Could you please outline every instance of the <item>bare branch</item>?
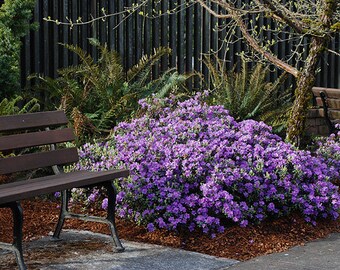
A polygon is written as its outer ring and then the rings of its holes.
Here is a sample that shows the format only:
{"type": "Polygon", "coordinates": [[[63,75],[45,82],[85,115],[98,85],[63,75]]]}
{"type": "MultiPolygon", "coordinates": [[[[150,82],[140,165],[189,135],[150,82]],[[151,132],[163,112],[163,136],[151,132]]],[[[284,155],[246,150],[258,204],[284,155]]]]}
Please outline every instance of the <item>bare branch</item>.
{"type": "Polygon", "coordinates": [[[197,2],[211,14],[217,18],[224,19],[231,18],[233,17],[229,14],[220,14],[211,9],[208,5],[205,4],[203,0],[197,0],[197,2]]]}
{"type": "Polygon", "coordinates": [[[66,21],[62,22],[57,20],[52,19],[50,16],[42,19],[47,22],[52,22],[58,25],[63,25],[70,26],[68,27],[72,28],[75,26],[90,25],[96,22],[97,21],[104,21],[109,18],[114,16],[127,14],[127,16],[118,24],[121,24],[127,18],[132,14],[147,4],[148,0],[144,0],[139,4],[134,5],[130,7],[128,7],[124,10],[119,12],[108,14],[106,14],[106,10],[102,9],[102,14],[104,15],[97,17],[93,17],[91,13],[90,15],[91,19],[83,22],[81,17],[78,18],[75,22],[70,19],[66,17],[66,21]]]}
{"type": "MultiPolygon", "coordinates": [[[[227,11],[229,16],[234,20],[241,31],[243,35],[252,49],[261,54],[265,58],[273,64],[282,69],[293,75],[294,77],[298,77],[300,73],[297,69],[287,63],[283,61],[261,46],[257,40],[249,33],[247,27],[242,18],[242,13],[230,3],[226,1],[220,0],[211,0],[219,5],[227,11]]],[[[202,5],[204,8],[208,7],[207,11],[213,15],[212,9],[207,6],[202,0],[197,0],[200,4],[203,2],[204,5],[202,5]]]]}
{"type": "Polygon", "coordinates": [[[340,53],[330,49],[327,49],[327,51],[334,54],[338,56],[340,56],[340,53]]]}
{"type": "Polygon", "coordinates": [[[297,19],[296,18],[287,8],[279,3],[276,0],[274,5],[274,1],[266,0],[260,0],[259,3],[263,2],[264,6],[268,8],[275,15],[291,27],[297,32],[301,34],[305,34],[308,30],[308,26],[306,25],[302,22],[297,19]]]}
{"type": "Polygon", "coordinates": [[[253,49],[261,54],[268,60],[275,65],[291,74],[295,77],[299,77],[299,71],[295,68],[287,63],[281,60],[274,55],[270,52],[264,49],[257,41],[257,40],[250,35],[246,26],[242,20],[241,18],[233,18],[236,20],[239,27],[244,37],[247,41],[248,43],[253,49]]]}

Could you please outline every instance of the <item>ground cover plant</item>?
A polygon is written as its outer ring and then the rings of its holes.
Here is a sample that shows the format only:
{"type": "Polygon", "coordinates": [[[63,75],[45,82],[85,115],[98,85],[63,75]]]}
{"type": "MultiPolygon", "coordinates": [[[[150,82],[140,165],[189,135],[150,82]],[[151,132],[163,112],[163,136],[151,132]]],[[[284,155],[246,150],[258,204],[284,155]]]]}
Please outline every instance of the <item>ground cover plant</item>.
{"type": "MultiPolygon", "coordinates": [[[[298,211],[304,216],[305,220],[314,224],[317,217],[337,219],[340,202],[338,188],[332,182],[339,167],[331,168],[327,166],[327,161],[319,156],[313,156],[310,152],[298,150],[272,133],[270,127],[261,122],[250,120],[236,122],[222,106],[209,106],[201,101],[201,95],[196,96],[184,102],[176,102],[172,99],[152,99],[151,102],[141,101],[141,105],[146,111],[145,115],[128,123],[120,123],[116,128],[111,141],[105,143],[84,145],[80,152],[81,160],[76,169],[103,170],[113,167],[129,166],[132,176],[129,181],[120,181],[118,198],[119,216],[134,220],[145,225],[151,231],[158,227],[173,230],[182,230],[187,228],[192,231],[198,228],[206,232],[222,232],[231,220],[243,226],[262,221],[269,217],[287,215],[293,211],[298,211]]],[[[98,193],[87,194],[88,201],[99,201],[98,193]]],[[[106,200],[98,202],[105,208],[106,200]]]]}

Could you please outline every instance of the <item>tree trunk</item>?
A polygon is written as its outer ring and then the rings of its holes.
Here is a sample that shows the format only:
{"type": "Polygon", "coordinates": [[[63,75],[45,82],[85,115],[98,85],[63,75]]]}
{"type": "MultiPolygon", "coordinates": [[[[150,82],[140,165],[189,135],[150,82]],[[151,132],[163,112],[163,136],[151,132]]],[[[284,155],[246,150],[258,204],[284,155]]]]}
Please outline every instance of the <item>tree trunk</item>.
{"type": "Polygon", "coordinates": [[[312,88],[315,82],[317,66],[323,52],[328,45],[330,38],[330,36],[326,34],[330,28],[332,21],[338,2],[338,0],[321,0],[320,4],[321,9],[319,13],[322,21],[325,35],[322,37],[312,37],[308,55],[303,69],[300,75],[297,79],[297,86],[295,92],[295,99],[288,123],[287,140],[300,146],[302,136],[305,129],[306,119],[308,109],[308,105],[312,95],[312,88]]]}
{"type": "Polygon", "coordinates": [[[309,103],[312,97],[312,88],[314,85],[316,77],[316,72],[318,65],[319,60],[328,42],[328,38],[316,38],[312,38],[312,39],[309,51],[309,54],[307,58],[303,69],[300,75],[297,79],[297,85],[295,91],[295,98],[292,110],[288,121],[287,140],[292,143],[298,146],[300,145],[302,135],[305,129],[306,119],[308,108],[309,103]]]}

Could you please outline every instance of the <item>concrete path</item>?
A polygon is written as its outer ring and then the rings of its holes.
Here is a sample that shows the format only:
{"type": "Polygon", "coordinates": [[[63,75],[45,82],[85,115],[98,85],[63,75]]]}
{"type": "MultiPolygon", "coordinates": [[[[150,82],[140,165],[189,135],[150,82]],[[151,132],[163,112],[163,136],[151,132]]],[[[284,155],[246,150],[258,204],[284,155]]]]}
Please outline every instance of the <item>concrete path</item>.
{"type": "Polygon", "coordinates": [[[296,246],[285,252],[258,257],[254,259],[236,264],[233,266],[225,269],[232,270],[289,270],[340,270],[340,234],[332,234],[326,238],[311,242],[303,246],[296,246]]]}
{"type": "MultiPolygon", "coordinates": [[[[285,252],[263,256],[244,262],[215,257],[197,253],[154,245],[124,241],[123,244],[126,248],[125,252],[121,253],[112,253],[112,247],[109,237],[101,234],[96,234],[88,232],[80,232],[70,230],[62,233],[62,237],[66,240],[57,242],[50,241],[50,237],[45,237],[25,244],[25,259],[29,270],[33,269],[50,270],[64,270],[68,269],[79,270],[88,270],[92,269],[99,270],[227,270],[269,270],[273,269],[278,270],[340,270],[340,234],[333,234],[324,239],[308,243],[304,246],[297,246],[285,252]]],[[[0,251],[0,270],[17,269],[13,254],[8,252],[0,251]]]]}
{"type": "MultiPolygon", "coordinates": [[[[193,252],[153,245],[126,241],[121,241],[126,249],[123,253],[113,253],[110,238],[106,235],[74,231],[62,231],[61,237],[66,241],[52,242],[48,236],[26,244],[24,248],[25,261],[29,269],[54,270],[64,270],[68,269],[77,270],[160,270],[212,270],[225,269],[238,262],[238,261],[215,257],[193,252]]],[[[0,251],[0,269],[16,269],[16,264],[12,253],[5,253],[0,251]]]]}

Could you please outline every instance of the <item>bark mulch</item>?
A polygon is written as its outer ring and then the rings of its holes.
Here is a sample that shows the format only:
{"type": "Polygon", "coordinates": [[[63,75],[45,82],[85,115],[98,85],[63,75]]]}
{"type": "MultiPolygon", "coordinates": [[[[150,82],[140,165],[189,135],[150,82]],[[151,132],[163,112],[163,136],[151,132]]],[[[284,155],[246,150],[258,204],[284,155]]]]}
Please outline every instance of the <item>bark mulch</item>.
{"type": "MultiPolygon", "coordinates": [[[[247,228],[241,228],[237,226],[230,226],[224,233],[220,234],[213,238],[198,232],[189,234],[187,233],[176,233],[163,230],[157,230],[153,232],[148,232],[145,228],[123,220],[117,220],[117,227],[120,237],[127,240],[137,241],[179,248],[221,257],[225,257],[240,260],[247,260],[262,255],[286,250],[292,246],[303,245],[309,241],[325,237],[332,232],[340,232],[340,221],[323,220],[319,220],[316,227],[306,223],[298,214],[294,214],[288,217],[283,217],[276,220],[268,220],[259,225],[248,226],[247,228]]],[[[30,241],[48,235],[53,229],[57,221],[59,211],[57,203],[40,199],[23,201],[22,204],[24,211],[24,241],[30,241]]],[[[10,210],[6,209],[0,209],[0,241],[12,242],[12,219],[10,210]]],[[[67,220],[64,228],[71,229],[88,230],[108,234],[108,230],[105,224],[92,223],[75,220],[67,220]]],[[[91,209],[92,214],[96,214],[105,215],[105,212],[91,209]]]]}

